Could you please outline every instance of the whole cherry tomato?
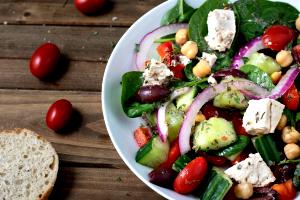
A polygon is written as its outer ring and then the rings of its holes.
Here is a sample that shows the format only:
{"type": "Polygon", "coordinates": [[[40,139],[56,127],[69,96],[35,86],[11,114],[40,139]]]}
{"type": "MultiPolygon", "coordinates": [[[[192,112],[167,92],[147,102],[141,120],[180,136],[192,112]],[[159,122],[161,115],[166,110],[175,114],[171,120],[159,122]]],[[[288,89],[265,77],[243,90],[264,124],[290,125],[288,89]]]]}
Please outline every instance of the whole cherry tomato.
{"type": "Polygon", "coordinates": [[[105,5],[106,1],[107,0],[74,0],[74,3],[77,9],[84,14],[93,14],[100,10],[105,5]]]}
{"type": "Polygon", "coordinates": [[[33,54],[30,60],[30,70],[33,75],[40,79],[42,79],[46,77],[50,74],[52,73],[59,61],[60,57],[60,51],[58,47],[54,44],[50,43],[45,43],[36,49],[33,54]]]}
{"type": "Polygon", "coordinates": [[[296,111],[299,105],[299,94],[297,89],[294,83],[285,93],[282,97],[283,104],[290,110],[296,111]]]}
{"type": "Polygon", "coordinates": [[[46,122],[48,127],[53,130],[56,131],[60,130],[60,129],[64,128],[71,118],[73,109],[72,110],[72,105],[68,100],[62,99],[53,103],[48,110],[46,117],[46,122]]]}
{"type": "Polygon", "coordinates": [[[195,189],[197,188],[204,178],[207,171],[207,163],[204,157],[199,157],[197,158],[196,158],[186,165],[184,169],[179,173],[174,182],[173,186],[175,191],[181,194],[186,194],[191,192],[195,189]]]}
{"type": "Polygon", "coordinates": [[[292,29],[286,26],[280,25],[273,25],[265,30],[265,31],[262,38],[264,46],[273,50],[278,51],[283,50],[288,44],[289,43],[297,37],[297,33],[292,29]]]}

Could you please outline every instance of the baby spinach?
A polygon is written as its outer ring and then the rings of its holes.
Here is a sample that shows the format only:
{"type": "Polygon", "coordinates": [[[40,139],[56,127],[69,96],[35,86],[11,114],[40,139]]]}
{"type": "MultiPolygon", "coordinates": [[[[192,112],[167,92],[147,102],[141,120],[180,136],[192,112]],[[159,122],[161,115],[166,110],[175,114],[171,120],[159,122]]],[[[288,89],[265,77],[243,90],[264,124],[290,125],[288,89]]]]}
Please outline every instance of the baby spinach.
{"type": "Polygon", "coordinates": [[[296,170],[294,172],[294,176],[292,180],[293,181],[293,185],[294,185],[297,191],[300,191],[300,162],[298,165],[297,163],[296,170]]]}
{"type": "Polygon", "coordinates": [[[134,97],[137,91],[139,90],[143,83],[142,74],[144,73],[136,71],[126,72],[122,77],[122,88],[121,101],[122,107],[124,111],[127,116],[132,118],[141,116],[144,112],[150,112],[154,110],[156,106],[156,104],[155,103],[151,104],[142,104],[134,100],[134,97]]]}
{"type": "Polygon", "coordinates": [[[186,65],[186,67],[184,69],[184,73],[187,79],[191,81],[199,79],[193,74],[193,70],[192,72],[194,66],[197,64],[198,60],[193,60],[193,61],[186,65]]]}
{"type": "Polygon", "coordinates": [[[266,88],[267,90],[271,90],[275,87],[271,79],[268,74],[257,67],[253,65],[245,64],[247,65],[242,66],[240,70],[245,73],[247,74],[249,80],[253,81],[254,82],[262,87],[266,88]]]}
{"type": "Polygon", "coordinates": [[[177,4],[164,15],[161,21],[161,24],[164,25],[168,25],[174,23],[180,22],[180,23],[184,22],[188,22],[191,17],[196,10],[190,6],[183,0],[178,0],[177,4]]]}
{"type": "Polygon", "coordinates": [[[274,2],[266,0],[239,0],[234,3],[234,6],[238,13],[240,18],[240,32],[244,37],[247,41],[258,36],[262,35],[264,31],[267,27],[271,25],[276,24],[286,25],[293,28],[294,26],[295,20],[298,16],[299,12],[296,8],[286,3],[280,2],[274,2]]]}

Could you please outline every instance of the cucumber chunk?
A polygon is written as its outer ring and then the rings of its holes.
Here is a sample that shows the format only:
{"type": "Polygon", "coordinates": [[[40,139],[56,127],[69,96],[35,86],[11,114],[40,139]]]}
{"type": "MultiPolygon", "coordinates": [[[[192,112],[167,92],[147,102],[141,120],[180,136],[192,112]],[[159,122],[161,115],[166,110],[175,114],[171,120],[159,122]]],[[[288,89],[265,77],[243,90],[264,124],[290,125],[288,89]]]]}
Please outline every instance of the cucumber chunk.
{"type": "Polygon", "coordinates": [[[264,53],[256,53],[258,52],[254,53],[250,56],[248,62],[245,64],[250,64],[258,67],[263,71],[267,73],[269,75],[273,74],[272,73],[280,71],[281,69],[280,65],[272,58],[263,54],[264,53]]]}
{"type": "Polygon", "coordinates": [[[167,159],[169,150],[169,143],[167,142],[163,143],[159,137],[157,136],[155,136],[145,145],[141,148],[138,151],[135,158],[136,162],[149,167],[154,168],[158,167],[161,164],[167,159]]]}
{"type": "Polygon", "coordinates": [[[192,159],[187,155],[185,154],[181,156],[174,162],[173,166],[172,164],[172,169],[177,172],[180,172],[188,163],[192,161],[192,159]]]}
{"type": "Polygon", "coordinates": [[[232,123],[222,118],[219,118],[213,117],[208,120],[202,121],[197,127],[196,125],[195,132],[193,142],[193,147],[196,151],[201,150],[205,151],[212,150],[217,150],[227,146],[233,143],[238,139],[233,126],[232,123]]]}
{"type": "Polygon", "coordinates": [[[215,107],[224,108],[234,108],[242,110],[244,110],[246,109],[248,105],[248,101],[242,93],[236,90],[229,90],[231,91],[226,91],[219,94],[214,98],[213,104],[215,107]]]}
{"type": "Polygon", "coordinates": [[[189,92],[181,96],[176,99],[176,105],[177,109],[182,111],[185,112],[186,112],[193,101],[195,96],[196,96],[197,92],[196,86],[195,88],[194,86],[189,92]]]}
{"type": "Polygon", "coordinates": [[[184,119],[183,113],[177,109],[173,103],[170,103],[167,108],[166,111],[166,121],[168,125],[168,139],[171,143],[174,139],[176,139],[179,133],[179,131],[184,119]]]}

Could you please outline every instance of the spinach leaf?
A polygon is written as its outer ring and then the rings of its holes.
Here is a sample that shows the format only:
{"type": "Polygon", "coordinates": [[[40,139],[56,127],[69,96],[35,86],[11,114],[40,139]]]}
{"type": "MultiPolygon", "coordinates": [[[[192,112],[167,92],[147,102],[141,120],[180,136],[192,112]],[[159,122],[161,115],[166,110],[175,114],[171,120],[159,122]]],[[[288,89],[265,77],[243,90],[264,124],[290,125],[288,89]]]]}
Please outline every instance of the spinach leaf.
{"type": "Polygon", "coordinates": [[[294,176],[292,180],[293,181],[293,185],[294,185],[297,191],[300,191],[300,162],[298,165],[297,163],[296,170],[294,172],[294,176]]]}
{"type": "Polygon", "coordinates": [[[143,83],[142,74],[144,73],[136,71],[132,71],[124,74],[122,78],[122,88],[121,101],[122,107],[124,111],[127,116],[132,118],[141,116],[144,112],[150,112],[154,110],[156,106],[156,104],[142,104],[134,101],[134,97],[137,91],[139,90],[143,83]]]}
{"type": "Polygon", "coordinates": [[[286,108],[284,108],[283,113],[283,114],[287,116],[287,121],[288,119],[287,123],[291,126],[295,127],[296,123],[296,114],[292,111],[286,108]]]}
{"type": "Polygon", "coordinates": [[[188,82],[177,79],[175,79],[171,81],[170,80],[169,87],[173,89],[178,89],[184,87],[191,87],[195,86],[201,89],[204,89],[208,87],[209,85],[207,81],[208,78],[201,78],[203,79],[199,79],[188,82]]]}
{"type": "Polygon", "coordinates": [[[189,23],[189,36],[191,40],[196,42],[201,52],[206,51],[207,51],[208,47],[208,46],[204,38],[208,33],[207,23],[208,13],[213,10],[219,8],[223,8],[225,4],[228,4],[228,0],[207,0],[201,5],[193,15],[190,20],[189,23]]]}
{"type": "Polygon", "coordinates": [[[167,35],[160,38],[154,41],[154,43],[162,43],[170,41],[175,41],[175,34],[176,36],[175,32],[174,34],[167,35]]]}
{"type": "Polygon", "coordinates": [[[192,72],[194,66],[197,64],[198,60],[193,60],[193,61],[186,65],[186,67],[184,69],[184,73],[187,79],[191,81],[199,79],[193,74],[193,70],[192,72]]]}
{"type": "Polygon", "coordinates": [[[180,23],[184,22],[188,22],[191,17],[196,10],[190,6],[183,0],[178,0],[177,4],[164,15],[161,22],[162,25],[168,25],[174,23],[180,22],[180,23]]]}
{"type": "Polygon", "coordinates": [[[262,87],[266,88],[268,90],[272,90],[275,86],[272,81],[268,74],[257,67],[253,65],[245,64],[247,65],[242,66],[240,70],[245,73],[247,74],[249,80],[253,81],[254,82],[262,87]]]}
{"type": "Polygon", "coordinates": [[[296,8],[286,3],[280,2],[274,2],[266,0],[239,0],[234,3],[234,6],[238,13],[240,18],[240,31],[246,41],[247,41],[263,34],[264,30],[269,26],[275,24],[286,25],[294,29],[294,24],[299,12],[296,8]]]}

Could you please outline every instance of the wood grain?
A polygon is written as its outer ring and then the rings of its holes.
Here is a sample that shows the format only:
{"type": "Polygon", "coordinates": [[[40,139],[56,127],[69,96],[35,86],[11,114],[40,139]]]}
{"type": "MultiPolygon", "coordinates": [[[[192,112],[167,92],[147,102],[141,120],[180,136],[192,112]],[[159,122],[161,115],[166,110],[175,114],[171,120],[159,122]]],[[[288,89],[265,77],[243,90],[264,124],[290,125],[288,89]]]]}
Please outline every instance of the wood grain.
{"type": "Polygon", "coordinates": [[[141,16],[155,6],[163,2],[163,0],[115,0],[110,2],[98,15],[92,16],[86,16],[77,11],[74,6],[72,1],[61,0],[45,1],[38,1],[28,0],[24,1],[16,0],[0,0],[0,23],[6,22],[8,24],[37,24],[60,25],[83,25],[96,26],[101,25],[108,26],[129,26],[141,16]]]}
{"type": "Polygon", "coordinates": [[[102,27],[80,27],[58,26],[34,26],[30,25],[26,26],[10,25],[0,25],[0,58],[19,59],[29,59],[36,48],[42,44],[48,41],[55,43],[59,47],[61,51],[69,60],[90,61],[107,61],[114,46],[127,29],[128,28],[102,27]]]}
{"type": "Polygon", "coordinates": [[[31,75],[29,68],[29,60],[21,59],[0,59],[0,72],[1,76],[0,81],[0,89],[23,89],[46,90],[66,90],[89,91],[100,91],[104,71],[106,63],[100,62],[69,61],[65,59],[62,59],[61,64],[57,67],[58,69],[55,76],[51,76],[51,79],[45,81],[41,81],[31,75]]]}

